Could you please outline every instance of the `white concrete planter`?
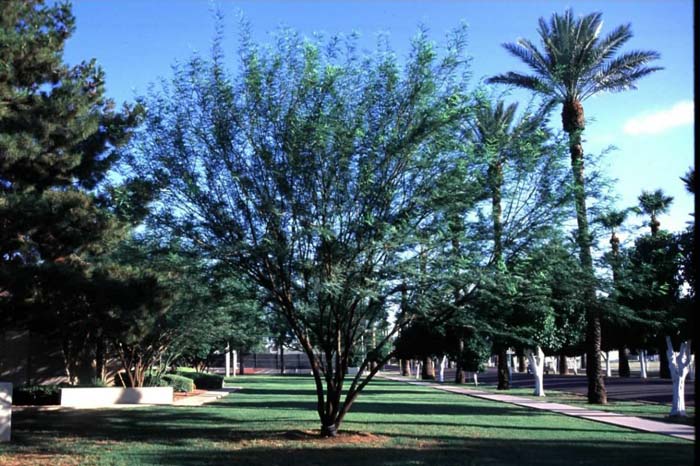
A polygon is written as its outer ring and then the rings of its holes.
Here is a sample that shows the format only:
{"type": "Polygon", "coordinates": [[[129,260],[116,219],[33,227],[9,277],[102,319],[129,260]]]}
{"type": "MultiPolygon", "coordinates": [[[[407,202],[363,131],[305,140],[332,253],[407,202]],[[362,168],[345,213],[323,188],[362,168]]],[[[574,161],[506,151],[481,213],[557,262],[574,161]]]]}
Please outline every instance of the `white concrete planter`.
{"type": "Polygon", "coordinates": [[[12,403],[12,383],[0,382],[0,442],[9,442],[11,437],[11,425],[12,403]]]}
{"type": "Polygon", "coordinates": [[[87,387],[85,388],[63,388],[61,391],[61,406],[74,407],[78,408],[87,407],[98,407],[109,406],[119,404],[164,404],[169,405],[173,403],[173,387],[152,387],[130,388],[108,387],[87,387]]]}

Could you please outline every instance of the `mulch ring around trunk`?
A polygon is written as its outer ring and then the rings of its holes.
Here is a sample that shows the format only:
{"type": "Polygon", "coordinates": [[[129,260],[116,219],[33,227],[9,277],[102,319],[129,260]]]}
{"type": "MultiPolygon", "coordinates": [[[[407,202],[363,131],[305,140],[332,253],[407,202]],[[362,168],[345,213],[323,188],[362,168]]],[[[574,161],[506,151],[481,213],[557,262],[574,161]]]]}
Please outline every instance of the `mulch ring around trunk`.
{"type": "Polygon", "coordinates": [[[365,432],[343,431],[338,432],[337,436],[325,438],[320,437],[318,430],[295,430],[284,433],[284,439],[306,442],[325,444],[368,444],[383,443],[390,439],[384,436],[380,436],[365,432]]]}

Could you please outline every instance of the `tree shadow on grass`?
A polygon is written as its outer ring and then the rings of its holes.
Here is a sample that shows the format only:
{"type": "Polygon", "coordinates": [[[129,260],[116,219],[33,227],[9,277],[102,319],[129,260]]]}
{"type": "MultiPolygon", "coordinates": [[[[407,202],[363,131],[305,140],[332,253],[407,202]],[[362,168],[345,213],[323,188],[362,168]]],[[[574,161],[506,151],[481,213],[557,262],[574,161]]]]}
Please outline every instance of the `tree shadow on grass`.
{"type": "MultiPolygon", "coordinates": [[[[422,403],[418,402],[413,403],[397,402],[374,402],[360,399],[351,408],[350,413],[412,415],[420,415],[431,416],[440,415],[505,416],[520,416],[533,415],[533,411],[528,408],[511,405],[493,405],[485,403],[476,402],[472,404],[457,404],[426,402],[422,403]]],[[[250,409],[301,410],[316,410],[316,401],[242,401],[220,402],[217,406],[225,407],[229,406],[250,409]]]]}
{"type": "MultiPolygon", "coordinates": [[[[252,395],[266,395],[303,396],[316,397],[316,391],[312,388],[308,389],[292,388],[288,389],[275,387],[273,388],[262,388],[256,387],[254,388],[244,387],[236,393],[252,395]]],[[[396,390],[384,389],[378,390],[366,389],[360,394],[360,398],[367,397],[389,395],[419,395],[424,396],[432,393],[428,391],[410,390],[396,390]]]]}
{"type": "Polygon", "coordinates": [[[439,437],[434,444],[384,446],[357,446],[308,448],[303,446],[297,448],[256,446],[231,452],[214,449],[188,450],[172,450],[139,454],[135,461],[141,464],[167,464],[176,466],[211,465],[225,464],[229,465],[310,466],[342,465],[347,466],[364,465],[392,466],[408,464],[413,465],[495,465],[550,466],[568,464],[587,466],[619,466],[632,464],[636,466],[670,464],[689,464],[692,460],[692,445],[681,445],[677,448],[669,448],[668,444],[658,443],[582,442],[540,441],[472,439],[458,443],[442,442],[439,437]]]}

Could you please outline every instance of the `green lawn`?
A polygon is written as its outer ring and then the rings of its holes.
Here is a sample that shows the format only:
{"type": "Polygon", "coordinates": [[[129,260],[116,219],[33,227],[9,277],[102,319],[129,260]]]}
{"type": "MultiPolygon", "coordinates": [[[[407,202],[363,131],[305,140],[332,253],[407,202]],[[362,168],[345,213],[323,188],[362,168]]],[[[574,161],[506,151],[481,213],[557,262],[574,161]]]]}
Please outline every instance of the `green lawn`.
{"type": "Polygon", "coordinates": [[[245,376],[234,379],[244,389],[213,404],[197,408],[175,407],[78,411],[15,412],[13,416],[14,443],[0,446],[0,464],[102,464],[131,465],[148,464],[193,465],[229,464],[234,465],[497,465],[626,465],[691,464],[693,443],[684,440],[626,430],[594,422],[441,392],[433,389],[380,380],[370,386],[353,408],[341,428],[346,434],[333,441],[322,440],[311,435],[319,425],[314,409],[313,381],[307,377],[283,377],[245,376]]]}

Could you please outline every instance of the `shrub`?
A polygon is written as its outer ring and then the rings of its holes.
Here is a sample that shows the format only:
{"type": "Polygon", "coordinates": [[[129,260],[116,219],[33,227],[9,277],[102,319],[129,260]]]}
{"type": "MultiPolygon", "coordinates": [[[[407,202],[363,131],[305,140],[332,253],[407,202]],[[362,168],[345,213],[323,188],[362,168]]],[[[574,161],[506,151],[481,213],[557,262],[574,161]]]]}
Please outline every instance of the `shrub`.
{"type": "Polygon", "coordinates": [[[50,384],[46,385],[21,385],[13,388],[12,405],[56,405],[60,404],[61,388],[65,386],[64,384],[50,384]]]}
{"type": "Polygon", "coordinates": [[[186,370],[178,369],[177,374],[193,380],[196,388],[201,389],[219,389],[223,387],[224,378],[222,375],[212,374],[204,372],[194,372],[186,370]]]}
{"type": "Polygon", "coordinates": [[[166,385],[173,387],[174,391],[179,392],[192,392],[195,388],[195,382],[190,378],[175,374],[165,374],[160,378],[166,385]]]}

